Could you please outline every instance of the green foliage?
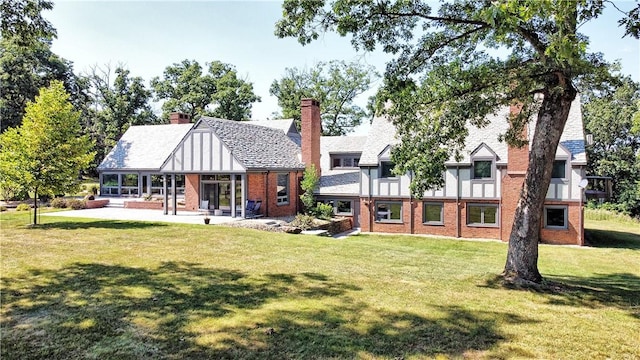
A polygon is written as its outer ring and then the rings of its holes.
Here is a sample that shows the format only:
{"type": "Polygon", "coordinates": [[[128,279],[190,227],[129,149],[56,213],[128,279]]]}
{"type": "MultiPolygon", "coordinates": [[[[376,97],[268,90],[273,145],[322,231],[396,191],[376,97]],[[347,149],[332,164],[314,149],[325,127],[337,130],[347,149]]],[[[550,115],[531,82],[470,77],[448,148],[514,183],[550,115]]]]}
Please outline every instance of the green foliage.
{"type": "Polygon", "coordinates": [[[54,198],[50,203],[50,206],[54,208],[66,208],[67,206],[67,202],[64,198],[60,197],[56,197],[58,198],[54,198]]]}
{"type": "Polygon", "coordinates": [[[313,228],[314,224],[315,217],[313,215],[301,214],[297,214],[293,221],[289,224],[292,226],[297,227],[303,230],[307,230],[313,228]]]}
{"type": "Polygon", "coordinates": [[[72,208],[70,209],[78,210],[86,208],[86,204],[83,200],[77,199],[71,199],[67,201],[67,207],[72,208]]]}
{"type": "Polygon", "coordinates": [[[249,119],[251,115],[251,104],[261,99],[253,93],[253,84],[237,77],[237,72],[234,66],[217,61],[207,63],[207,73],[203,74],[203,69],[197,61],[185,60],[167,67],[164,72],[162,81],[158,76],[151,80],[151,84],[158,100],[165,100],[162,106],[163,112],[163,118],[167,119],[170,112],[182,112],[190,115],[192,120],[196,120],[203,115],[239,121],[249,119]]]}
{"type": "Polygon", "coordinates": [[[640,157],[640,128],[636,129],[636,122],[640,117],[640,84],[634,82],[629,78],[615,78],[597,87],[586,87],[583,97],[583,114],[586,132],[593,134],[593,144],[587,147],[589,162],[589,173],[600,176],[608,176],[613,178],[613,201],[619,205],[617,210],[636,216],[640,216],[640,157]]]}
{"type": "Polygon", "coordinates": [[[7,211],[7,207],[3,205],[0,205],[0,212],[2,212],[7,211]]]}
{"type": "Polygon", "coordinates": [[[56,31],[52,24],[43,17],[41,12],[45,10],[51,10],[53,7],[53,2],[44,0],[32,1],[34,0],[0,0],[0,17],[2,20],[0,23],[0,32],[3,39],[14,37],[20,41],[19,45],[29,45],[31,42],[43,40],[50,40],[56,37],[56,31]]]}
{"type": "MultiPolygon", "coordinates": [[[[523,108],[519,115],[509,115],[510,130],[496,136],[514,146],[523,146],[528,140],[520,137],[529,119],[537,115],[536,128],[532,139],[529,166],[514,218],[514,227],[509,239],[509,248],[504,276],[515,281],[538,282],[542,280],[537,267],[537,248],[541,218],[540,211],[550,182],[554,156],[573,101],[578,94],[574,84],[578,78],[608,73],[608,66],[599,54],[587,54],[588,39],[578,32],[579,26],[600,16],[606,3],[601,1],[510,0],[500,1],[462,0],[442,3],[434,13],[429,4],[418,1],[355,2],[348,0],[333,0],[328,3],[297,0],[284,0],[283,17],[276,25],[276,36],[295,37],[303,44],[309,43],[325,31],[335,31],[343,36],[350,35],[353,47],[371,51],[377,46],[396,57],[387,64],[383,85],[375,99],[375,109],[391,120],[395,126],[400,143],[392,149],[391,158],[395,164],[394,173],[412,173],[410,188],[413,197],[422,198],[426,190],[442,187],[446,160],[461,158],[468,133],[467,125],[486,126],[488,116],[496,113],[499,108],[516,104],[523,108]],[[538,98],[533,94],[543,94],[543,99],[538,98]]],[[[638,37],[638,12],[623,14],[628,34],[638,37]]]]}
{"type": "Polygon", "coordinates": [[[16,208],[16,211],[29,211],[31,210],[31,206],[30,205],[25,203],[20,203],[22,204],[18,204],[16,208]]]}
{"type": "MultiPolygon", "coordinates": [[[[104,68],[94,67],[86,79],[95,93],[91,98],[92,115],[88,116],[89,122],[84,126],[95,144],[95,149],[97,153],[96,160],[99,161],[105,157],[107,152],[115,145],[125,131],[132,125],[148,125],[155,124],[160,121],[153,112],[151,108],[152,92],[144,86],[144,80],[140,77],[132,77],[130,71],[120,66],[116,67],[114,71],[108,65],[104,68]]],[[[98,163],[95,163],[93,167],[97,167],[98,163]]]]}
{"type": "Polygon", "coordinates": [[[333,216],[333,206],[329,204],[318,202],[315,211],[316,216],[321,219],[328,220],[332,218],[333,216]]]}
{"type": "MultiPolygon", "coordinates": [[[[75,112],[61,81],[53,81],[48,88],[42,88],[35,101],[27,104],[25,116],[20,127],[10,129],[0,136],[0,169],[2,173],[0,183],[9,185],[18,184],[33,194],[35,200],[40,195],[50,195],[74,191],[79,186],[78,175],[92,160],[95,154],[91,152],[91,143],[86,135],[80,137],[79,113],[75,112]]],[[[34,225],[37,218],[34,211],[34,225]]]]}
{"type": "Polygon", "coordinates": [[[636,218],[633,218],[627,214],[622,213],[617,209],[616,204],[607,203],[603,203],[602,206],[599,206],[595,203],[591,204],[591,201],[585,212],[585,219],[589,220],[600,221],[608,221],[626,224],[640,225],[640,219],[636,218]]]}
{"type": "Polygon", "coordinates": [[[312,214],[314,209],[315,203],[314,191],[318,188],[320,178],[314,164],[312,164],[305,169],[302,180],[300,186],[304,193],[300,196],[304,209],[305,214],[312,214]]]}
{"type": "Polygon", "coordinates": [[[348,63],[341,61],[331,61],[329,62],[321,62],[308,69],[286,68],[283,77],[279,80],[274,80],[270,88],[270,94],[276,96],[284,118],[293,118],[299,129],[301,120],[300,101],[304,98],[313,98],[320,101],[323,135],[327,136],[342,135],[352,131],[354,127],[360,125],[363,119],[368,115],[366,111],[353,103],[356,97],[369,89],[371,83],[378,75],[373,67],[360,64],[356,62],[348,63]]]}
{"type": "Polygon", "coordinates": [[[89,190],[94,196],[98,194],[99,190],[99,185],[97,184],[92,184],[89,188],[89,190]]]}

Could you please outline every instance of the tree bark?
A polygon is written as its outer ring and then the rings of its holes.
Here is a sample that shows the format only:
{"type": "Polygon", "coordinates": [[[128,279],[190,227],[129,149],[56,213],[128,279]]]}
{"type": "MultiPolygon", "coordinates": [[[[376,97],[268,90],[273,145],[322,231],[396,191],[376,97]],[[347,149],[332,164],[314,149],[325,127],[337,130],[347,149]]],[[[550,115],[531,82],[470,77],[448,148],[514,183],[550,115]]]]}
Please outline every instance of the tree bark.
{"type": "Polygon", "coordinates": [[[537,264],[542,212],[552,173],[553,163],[558,145],[567,120],[571,105],[577,94],[576,90],[569,84],[564,91],[552,92],[545,95],[539,111],[530,153],[527,173],[515,213],[513,225],[509,239],[507,259],[503,275],[506,281],[513,283],[528,284],[542,282],[542,277],[538,270],[537,264]]]}
{"type": "Polygon", "coordinates": [[[33,225],[37,225],[37,218],[38,200],[38,192],[37,194],[38,189],[37,186],[34,190],[34,210],[33,225]]]}

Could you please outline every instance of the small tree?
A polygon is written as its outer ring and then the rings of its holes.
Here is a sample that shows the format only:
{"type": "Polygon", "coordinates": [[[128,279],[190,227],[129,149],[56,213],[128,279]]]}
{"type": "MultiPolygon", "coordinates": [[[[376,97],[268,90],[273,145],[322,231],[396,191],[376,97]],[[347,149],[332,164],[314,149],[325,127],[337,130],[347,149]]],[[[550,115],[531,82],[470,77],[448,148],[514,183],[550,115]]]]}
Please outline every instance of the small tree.
{"type": "Polygon", "coordinates": [[[48,88],[42,88],[34,102],[28,102],[21,127],[10,129],[0,136],[0,168],[3,172],[2,181],[9,184],[19,184],[33,194],[34,204],[33,225],[37,224],[37,200],[39,194],[52,195],[59,193],[77,190],[79,184],[78,173],[91,162],[94,156],[91,151],[91,144],[87,136],[80,136],[79,113],[73,107],[61,81],[52,81],[48,88]],[[12,171],[5,172],[8,168],[12,171]]]}
{"type": "Polygon", "coordinates": [[[315,165],[311,164],[310,166],[305,169],[302,181],[301,182],[301,187],[304,192],[300,197],[303,204],[305,214],[312,214],[315,207],[315,200],[313,192],[318,187],[319,183],[319,177],[315,165]]]}

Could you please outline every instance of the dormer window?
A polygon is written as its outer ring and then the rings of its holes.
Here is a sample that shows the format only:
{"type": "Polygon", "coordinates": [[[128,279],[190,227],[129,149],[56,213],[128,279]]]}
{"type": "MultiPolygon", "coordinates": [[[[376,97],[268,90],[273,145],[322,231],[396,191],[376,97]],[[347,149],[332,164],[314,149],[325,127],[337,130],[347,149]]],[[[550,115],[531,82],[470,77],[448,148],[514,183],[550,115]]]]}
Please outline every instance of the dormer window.
{"type": "Polygon", "coordinates": [[[473,160],[473,179],[493,179],[493,160],[473,160]]]}
{"type": "Polygon", "coordinates": [[[380,177],[385,178],[391,177],[395,177],[396,176],[393,172],[394,165],[392,162],[388,161],[382,161],[380,164],[380,177]]]}
{"type": "Polygon", "coordinates": [[[555,160],[553,164],[552,175],[552,179],[562,179],[567,178],[566,171],[567,166],[567,161],[565,160],[555,160]]]}
{"type": "Polygon", "coordinates": [[[353,169],[359,167],[360,155],[361,154],[357,153],[352,154],[330,154],[331,162],[331,169],[353,169]]]}

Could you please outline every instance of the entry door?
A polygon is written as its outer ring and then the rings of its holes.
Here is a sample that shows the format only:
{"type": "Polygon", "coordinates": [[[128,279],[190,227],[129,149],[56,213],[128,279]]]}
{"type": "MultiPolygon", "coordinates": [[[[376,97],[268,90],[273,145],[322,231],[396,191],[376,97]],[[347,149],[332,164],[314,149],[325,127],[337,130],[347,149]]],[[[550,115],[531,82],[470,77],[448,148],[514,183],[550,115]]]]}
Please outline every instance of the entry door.
{"type": "Polygon", "coordinates": [[[208,200],[210,209],[231,210],[231,183],[224,183],[203,183],[203,189],[202,200],[208,200]]]}

